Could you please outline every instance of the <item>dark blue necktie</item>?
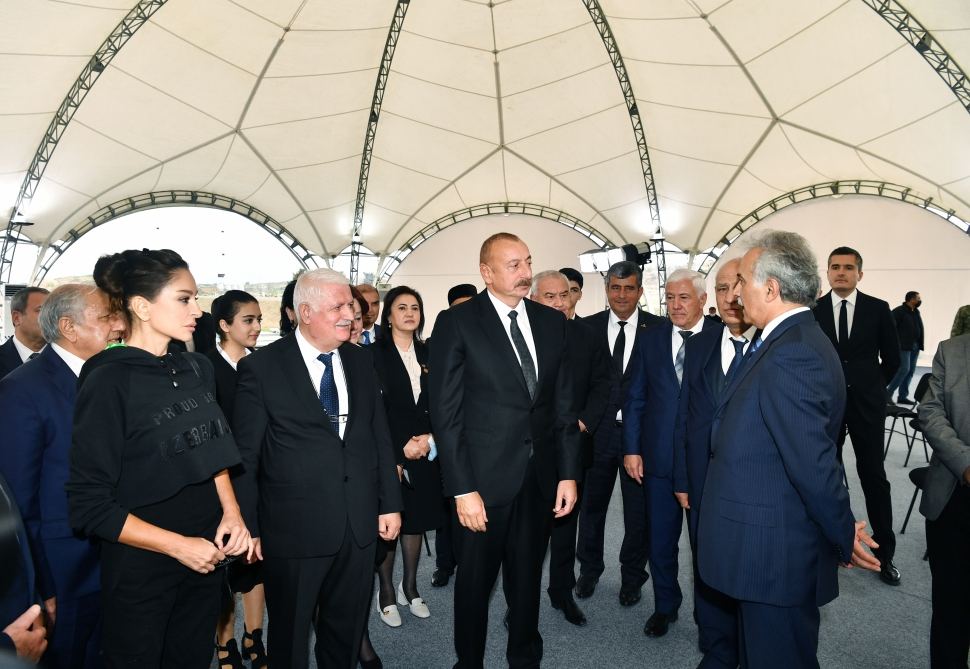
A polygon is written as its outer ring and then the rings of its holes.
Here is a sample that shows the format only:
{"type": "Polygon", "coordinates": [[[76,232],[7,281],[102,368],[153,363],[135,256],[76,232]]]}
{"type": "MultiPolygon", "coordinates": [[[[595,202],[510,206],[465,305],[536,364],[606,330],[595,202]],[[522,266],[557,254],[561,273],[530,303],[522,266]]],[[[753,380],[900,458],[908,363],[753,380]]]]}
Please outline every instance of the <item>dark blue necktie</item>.
{"type": "Polygon", "coordinates": [[[739,340],[731,338],[731,342],[734,346],[735,354],[725,374],[725,379],[730,379],[739,367],[744,354],[744,346],[748,341],[745,339],[739,340]]]}
{"type": "Polygon", "coordinates": [[[329,353],[321,353],[317,357],[325,366],[325,370],[320,383],[319,396],[319,400],[328,418],[328,425],[335,434],[339,434],[337,421],[339,414],[339,404],[338,393],[333,373],[332,360],[333,352],[329,353]]]}
{"type": "Polygon", "coordinates": [[[371,344],[370,333],[369,331],[364,331],[363,334],[363,345],[369,345],[371,344]]]}

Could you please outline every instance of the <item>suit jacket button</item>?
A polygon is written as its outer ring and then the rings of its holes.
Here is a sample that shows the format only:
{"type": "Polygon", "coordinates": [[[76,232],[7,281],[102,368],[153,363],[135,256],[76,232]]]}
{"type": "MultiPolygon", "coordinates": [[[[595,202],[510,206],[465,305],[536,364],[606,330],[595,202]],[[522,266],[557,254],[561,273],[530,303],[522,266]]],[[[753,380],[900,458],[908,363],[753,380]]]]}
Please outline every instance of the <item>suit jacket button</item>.
{"type": "Polygon", "coordinates": [[[345,481],[343,482],[348,482],[349,480],[349,476],[345,476],[343,480],[345,481]]]}
{"type": "Polygon", "coordinates": [[[713,460],[714,458],[715,457],[713,452],[709,454],[709,459],[713,460]]]}

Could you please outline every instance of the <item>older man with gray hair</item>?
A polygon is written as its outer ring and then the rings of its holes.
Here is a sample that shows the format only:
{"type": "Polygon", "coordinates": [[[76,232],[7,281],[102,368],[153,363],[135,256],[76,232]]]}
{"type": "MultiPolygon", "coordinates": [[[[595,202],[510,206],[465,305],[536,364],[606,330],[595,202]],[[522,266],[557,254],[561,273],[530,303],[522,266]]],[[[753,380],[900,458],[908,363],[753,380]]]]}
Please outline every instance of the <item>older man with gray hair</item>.
{"type": "Polygon", "coordinates": [[[665,291],[669,319],[666,324],[640,332],[635,356],[631,360],[632,378],[623,409],[623,442],[624,466],[629,476],[643,485],[648,526],[649,558],[653,580],[655,611],[646,621],[644,632],[648,637],[665,636],[670,624],[677,620],[682,594],[678,579],[678,544],[683,525],[684,512],[674,495],[674,437],[687,338],[720,325],[702,316],[707,297],[705,276],[689,269],[679,269],[668,275],[665,291]]]}
{"type": "Polygon", "coordinates": [[[74,669],[100,666],[100,593],[98,549],[88,540],[75,537],[68,523],[67,497],[64,487],[67,481],[77,378],[85,361],[104,349],[108,340],[119,336],[124,326],[118,314],[111,314],[107,296],[95,286],[66,283],[47,295],[38,318],[39,328],[47,345],[32,363],[20,366],[0,381],[0,422],[4,430],[3,448],[0,452],[0,472],[8,481],[22,514],[34,561],[38,593],[44,601],[49,619],[57,622],[45,658],[46,666],[74,669]]]}
{"type": "Polygon", "coordinates": [[[698,525],[698,568],[702,581],[737,603],[741,666],[757,669],[780,667],[817,667],[819,607],[838,596],[838,564],[878,570],[880,563],[861,546],[877,546],[862,529],[866,523],[854,521],[835,448],[846,397],[841,361],[809,309],[815,302],[820,283],[816,259],[804,238],[792,232],[772,231],[756,237],[739,265],[735,290],[748,318],[760,331],[722,394],[712,422],[710,455],[698,525]]]}
{"type": "Polygon", "coordinates": [[[356,664],[370,599],[377,539],[396,539],[401,523],[402,496],[387,421],[370,354],[349,343],[354,301],[346,277],[330,269],[316,269],[300,275],[293,294],[298,326],[293,336],[283,338],[240,360],[233,426],[244,469],[237,486],[247,525],[258,540],[258,555],[264,559],[264,582],[270,625],[268,653],[274,666],[301,669],[308,666],[309,628],[315,624],[317,667],[346,669],[356,664]]]}

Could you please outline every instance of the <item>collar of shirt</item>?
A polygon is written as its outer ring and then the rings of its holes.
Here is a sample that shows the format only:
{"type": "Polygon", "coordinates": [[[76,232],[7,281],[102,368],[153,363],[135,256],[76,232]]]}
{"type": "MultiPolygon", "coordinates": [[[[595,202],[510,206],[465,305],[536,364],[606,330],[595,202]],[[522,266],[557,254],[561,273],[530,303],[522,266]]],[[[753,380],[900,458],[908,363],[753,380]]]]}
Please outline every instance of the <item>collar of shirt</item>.
{"type": "MultiPolygon", "coordinates": [[[[619,325],[620,319],[612,309],[608,309],[609,317],[609,326],[616,329],[617,333],[619,330],[619,325]]],[[[637,308],[627,320],[628,326],[632,325],[633,330],[637,327],[639,319],[639,308],[637,308]]],[[[625,331],[629,332],[632,328],[626,327],[625,331]]]]}
{"type": "MultiPolygon", "coordinates": [[[[223,359],[236,371],[238,362],[233,361],[222,347],[221,344],[217,344],[216,348],[223,359]]],[[[251,352],[248,348],[244,348],[244,353],[243,357],[248,356],[251,352]]]]}
{"type": "MultiPolygon", "coordinates": [[[[30,356],[35,352],[18,340],[16,332],[12,338],[16,349],[23,363],[27,362],[30,356]]],[[[43,346],[37,353],[43,350],[43,346]]]]}
{"type": "Polygon", "coordinates": [[[725,374],[733,359],[735,352],[733,341],[739,341],[743,339],[746,342],[742,348],[742,352],[746,352],[752,341],[755,333],[757,329],[753,326],[750,327],[738,337],[733,336],[729,328],[725,326],[722,331],[721,346],[721,360],[722,370],[725,374]]]}
{"type": "Polygon", "coordinates": [[[514,310],[518,314],[516,321],[522,333],[533,360],[537,375],[539,371],[536,350],[524,298],[520,300],[514,308],[510,307],[499,299],[488,290],[486,292],[499,317],[517,358],[521,364],[518,352],[511,340],[511,320],[508,313],[514,310]]]}
{"type": "MultiPolygon", "coordinates": [[[[321,382],[326,368],[323,362],[317,358],[322,353],[334,353],[331,359],[334,380],[338,393],[338,414],[344,416],[348,413],[349,399],[347,384],[339,351],[335,348],[331,351],[320,351],[306,339],[298,326],[294,334],[297,339],[300,352],[309,375],[309,379],[312,385],[314,394],[319,396],[321,382]]],[[[346,425],[346,421],[341,420],[338,424],[339,437],[343,438],[346,425]]]]}
{"type": "Polygon", "coordinates": [[[767,340],[771,333],[781,322],[790,317],[809,310],[809,307],[801,306],[785,312],[777,316],[767,324],[761,334],[762,343],[767,340]]]}
{"type": "Polygon", "coordinates": [[[76,355],[68,351],[56,343],[51,343],[50,346],[54,351],[68,366],[74,374],[75,376],[79,376],[85,361],[76,355]]]}
{"type": "MultiPolygon", "coordinates": [[[[678,326],[672,325],[671,341],[672,355],[672,360],[676,365],[676,358],[681,346],[686,345],[686,340],[679,334],[681,330],[678,326]]],[[[704,319],[702,316],[692,327],[683,329],[691,332],[696,335],[702,331],[704,323],[704,319]]]]}
{"type": "Polygon", "coordinates": [[[831,294],[834,312],[838,320],[838,314],[841,308],[841,302],[844,298],[847,302],[847,308],[854,308],[857,300],[858,290],[854,289],[847,297],[843,298],[839,297],[834,291],[831,294]]]}

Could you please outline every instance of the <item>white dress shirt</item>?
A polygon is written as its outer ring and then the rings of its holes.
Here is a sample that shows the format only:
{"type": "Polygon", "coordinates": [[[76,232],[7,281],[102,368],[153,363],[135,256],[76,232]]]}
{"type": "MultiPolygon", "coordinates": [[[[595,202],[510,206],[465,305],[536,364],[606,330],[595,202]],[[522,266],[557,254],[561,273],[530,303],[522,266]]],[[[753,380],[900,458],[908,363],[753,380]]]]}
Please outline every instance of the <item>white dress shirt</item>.
{"type": "Polygon", "coordinates": [[[722,332],[721,348],[721,355],[720,355],[722,371],[725,375],[735,355],[735,349],[732,341],[746,341],[742,349],[742,353],[746,353],[752,341],[756,328],[752,326],[738,337],[733,336],[728,327],[725,326],[722,332]]]}
{"type": "MultiPolygon", "coordinates": [[[[237,370],[237,362],[234,362],[222,347],[221,344],[217,344],[216,348],[221,356],[232,368],[232,369],[237,370]]],[[[243,357],[248,355],[252,352],[247,348],[243,348],[244,352],[243,357]]]]}
{"type": "Polygon", "coordinates": [[[802,306],[785,312],[777,316],[768,323],[762,332],[760,337],[762,342],[766,341],[771,333],[781,322],[790,317],[802,312],[809,311],[808,307],[802,306]]]}
{"type": "Polygon", "coordinates": [[[301,330],[297,327],[295,334],[303,360],[307,369],[314,393],[319,397],[320,386],[326,366],[317,358],[322,353],[334,353],[331,359],[334,380],[338,394],[338,413],[341,418],[337,423],[339,436],[343,439],[347,421],[343,419],[347,414],[349,405],[347,384],[339,352],[336,348],[331,351],[320,351],[303,336],[301,330]]]}
{"type": "Polygon", "coordinates": [[[842,299],[846,299],[847,324],[849,336],[851,337],[854,315],[854,310],[858,294],[858,290],[853,290],[853,292],[845,298],[841,298],[833,291],[831,294],[836,335],[836,339],[838,339],[840,314],[841,310],[841,303],[842,299]]]}
{"type": "MultiPolygon", "coordinates": [[[[16,349],[21,359],[21,363],[26,363],[31,355],[36,353],[19,341],[15,333],[12,338],[16,349]]],[[[42,346],[41,351],[44,350],[42,346]]],[[[35,352],[39,353],[40,351],[35,352]]]]}
{"type": "Polygon", "coordinates": [[[56,343],[51,343],[50,345],[54,351],[68,366],[74,374],[74,375],[79,377],[81,370],[85,361],[76,355],[68,351],[56,343]]]}
{"type": "MultiPolygon", "coordinates": [[[[673,324],[671,338],[672,361],[676,366],[676,359],[680,348],[686,344],[686,340],[680,335],[681,328],[673,324]]],[[[704,322],[703,315],[692,327],[683,329],[691,332],[696,335],[702,331],[704,322]]]]}
{"type": "Polygon", "coordinates": [[[489,291],[486,292],[497,312],[517,358],[521,366],[521,360],[514,343],[511,338],[511,320],[508,313],[515,310],[518,314],[516,320],[525,340],[526,344],[531,355],[538,379],[539,370],[536,349],[524,300],[520,300],[514,309],[501,301],[489,291]]]}
{"type": "MultiPolygon", "coordinates": [[[[639,313],[639,309],[635,309],[623,329],[625,337],[625,343],[623,355],[623,371],[625,371],[632,355],[632,351],[637,332],[639,313]]],[[[621,328],[620,329],[619,323],[621,319],[610,308],[609,313],[607,333],[609,350],[611,355],[621,328]]]]}

